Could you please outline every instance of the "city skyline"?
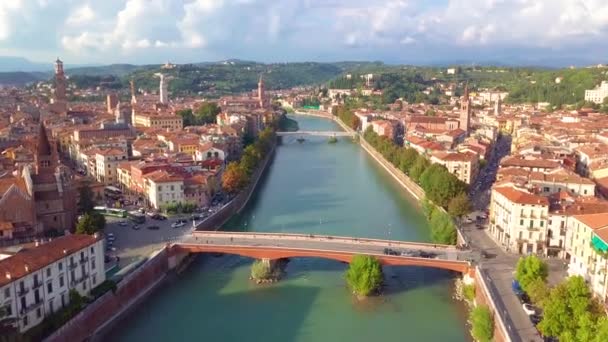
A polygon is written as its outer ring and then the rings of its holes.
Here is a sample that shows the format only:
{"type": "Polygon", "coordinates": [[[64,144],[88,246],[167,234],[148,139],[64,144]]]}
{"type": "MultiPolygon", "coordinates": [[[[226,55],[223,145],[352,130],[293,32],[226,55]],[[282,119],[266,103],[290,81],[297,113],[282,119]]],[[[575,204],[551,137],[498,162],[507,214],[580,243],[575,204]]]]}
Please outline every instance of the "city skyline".
{"type": "Polygon", "coordinates": [[[39,62],[53,60],[58,55],[71,64],[107,64],[121,62],[137,64],[172,62],[181,63],[222,60],[232,58],[265,62],[364,60],[378,60],[390,63],[405,63],[420,64],[444,61],[492,61],[516,64],[543,64],[558,59],[564,63],[599,63],[608,50],[608,46],[596,43],[608,39],[608,5],[597,0],[575,1],[488,0],[480,2],[456,0],[413,1],[391,0],[366,2],[337,0],[327,1],[303,0],[275,3],[252,0],[194,1],[142,0],[91,2],[25,0],[0,4],[0,56],[21,56],[39,62]]]}

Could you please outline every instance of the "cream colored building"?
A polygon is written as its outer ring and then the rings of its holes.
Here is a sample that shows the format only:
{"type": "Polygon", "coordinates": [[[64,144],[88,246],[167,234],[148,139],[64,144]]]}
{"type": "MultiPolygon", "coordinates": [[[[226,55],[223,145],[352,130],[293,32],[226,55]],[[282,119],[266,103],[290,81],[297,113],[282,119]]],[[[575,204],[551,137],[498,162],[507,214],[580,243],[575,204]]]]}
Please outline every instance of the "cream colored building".
{"type": "Polygon", "coordinates": [[[183,120],[181,116],[177,115],[168,114],[146,113],[137,113],[133,115],[133,125],[136,127],[145,127],[165,129],[176,130],[181,130],[183,127],[183,120]]]}
{"type": "Polygon", "coordinates": [[[106,150],[99,150],[95,155],[95,168],[94,175],[97,181],[104,184],[117,184],[118,180],[117,167],[120,162],[125,162],[128,158],[126,150],[114,149],[108,149],[106,150]]]}
{"type": "Polygon", "coordinates": [[[605,304],[607,297],[607,263],[606,252],[608,252],[608,213],[601,213],[576,216],[572,221],[572,240],[571,244],[572,248],[570,261],[568,267],[568,273],[570,276],[577,275],[582,276],[587,281],[592,292],[605,304]]]}
{"type": "Polygon", "coordinates": [[[608,81],[602,81],[601,85],[598,87],[594,89],[590,90],[585,90],[585,101],[593,102],[599,104],[603,103],[604,99],[608,96],[608,81]]]}
{"type": "Polygon", "coordinates": [[[437,163],[445,166],[449,172],[455,175],[460,180],[470,185],[474,181],[478,174],[479,168],[479,155],[471,152],[448,152],[440,151],[432,154],[430,159],[431,163],[437,163]]]}
{"type": "Polygon", "coordinates": [[[99,285],[105,280],[104,258],[104,239],[98,236],[82,235],[66,235],[35,247],[26,248],[12,255],[0,254],[0,304],[8,314],[8,318],[15,318],[14,324],[20,332],[24,332],[41,323],[45,318],[69,304],[69,291],[74,289],[84,296],[88,295],[91,289],[99,285]]]}
{"type": "Polygon", "coordinates": [[[489,232],[492,238],[508,251],[519,254],[538,253],[545,253],[545,243],[549,206],[547,197],[531,193],[523,189],[517,188],[510,184],[501,186],[494,186],[491,195],[489,232]]]}
{"type": "Polygon", "coordinates": [[[145,189],[146,195],[149,205],[156,209],[159,209],[169,204],[175,204],[180,202],[184,202],[184,178],[183,176],[170,173],[164,170],[158,170],[145,175],[144,178],[145,189]]]}

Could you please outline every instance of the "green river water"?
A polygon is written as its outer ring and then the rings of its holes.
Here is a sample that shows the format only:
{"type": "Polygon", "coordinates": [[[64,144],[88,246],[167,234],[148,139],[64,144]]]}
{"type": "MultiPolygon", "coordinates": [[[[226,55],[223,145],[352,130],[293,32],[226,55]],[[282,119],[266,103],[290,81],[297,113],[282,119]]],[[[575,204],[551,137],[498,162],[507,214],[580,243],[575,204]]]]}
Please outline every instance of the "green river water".
{"type": "MultiPolygon", "coordinates": [[[[370,341],[470,341],[465,324],[465,308],[452,298],[455,275],[447,271],[415,267],[384,267],[386,283],[381,296],[359,302],[353,298],[345,286],[343,275],[347,265],[335,261],[319,259],[292,259],[288,265],[286,278],[273,285],[257,285],[248,280],[252,260],[236,256],[206,256],[197,258],[187,270],[159,289],[128,317],[116,326],[107,341],[259,341],[272,342],[295,341],[370,341]]],[[[290,137],[285,138],[256,193],[242,214],[230,220],[223,229],[274,232],[318,233],[349,236],[384,238],[414,241],[429,241],[428,227],[414,201],[355,143],[346,138],[340,138],[337,144],[327,144],[327,138],[312,137],[301,143],[290,137]]],[[[334,122],[318,118],[294,116],[302,130],[340,130],[334,122]]]]}

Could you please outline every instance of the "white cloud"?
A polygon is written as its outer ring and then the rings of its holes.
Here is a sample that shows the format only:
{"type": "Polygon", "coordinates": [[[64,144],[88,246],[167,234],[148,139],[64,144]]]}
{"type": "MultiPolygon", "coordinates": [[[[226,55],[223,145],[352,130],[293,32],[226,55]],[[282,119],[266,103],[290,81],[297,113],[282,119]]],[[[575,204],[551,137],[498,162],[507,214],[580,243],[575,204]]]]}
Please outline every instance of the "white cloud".
{"type": "Polygon", "coordinates": [[[352,56],[342,46],[356,46],[370,56],[380,53],[397,55],[395,44],[418,44],[448,51],[466,46],[476,46],[487,49],[504,46],[529,48],[548,46],[559,48],[596,44],[608,40],[608,0],[447,0],[443,2],[416,0],[300,0],[278,1],[252,0],[105,0],[101,1],[53,0],[0,0],[0,39],[1,51],[22,51],[25,56],[32,50],[45,51],[52,57],[64,50],[79,59],[128,57],[143,53],[150,57],[163,53],[168,57],[178,47],[180,56],[201,56],[201,52],[223,57],[276,56],[276,46],[293,55],[314,51],[318,55],[352,56]]]}
{"type": "Polygon", "coordinates": [[[66,25],[77,26],[85,24],[90,22],[95,19],[96,16],[95,13],[88,4],[74,10],[66,20],[66,25]]]}

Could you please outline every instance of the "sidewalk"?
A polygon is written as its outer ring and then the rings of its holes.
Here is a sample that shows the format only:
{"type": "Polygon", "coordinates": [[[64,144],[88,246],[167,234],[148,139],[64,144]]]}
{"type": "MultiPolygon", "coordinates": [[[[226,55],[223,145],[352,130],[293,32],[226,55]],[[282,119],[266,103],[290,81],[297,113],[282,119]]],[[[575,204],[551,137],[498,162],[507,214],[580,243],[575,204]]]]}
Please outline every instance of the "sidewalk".
{"type": "Polygon", "coordinates": [[[486,229],[481,230],[476,228],[474,224],[466,224],[461,228],[470,245],[473,250],[483,250],[490,256],[482,262],[482,268],[486,271],[493,286],[489,286],[492,296],[497,303],[498,309],[501,310],[508,330],[512,332],[514,337],[513,341],[529,342],[530,341],[543,341],[538,332],[523,309],[521,304],[511,288],[512,279],[519,256],[506,253],[498,246],[494,242],[486,233],[486,229]]]}

